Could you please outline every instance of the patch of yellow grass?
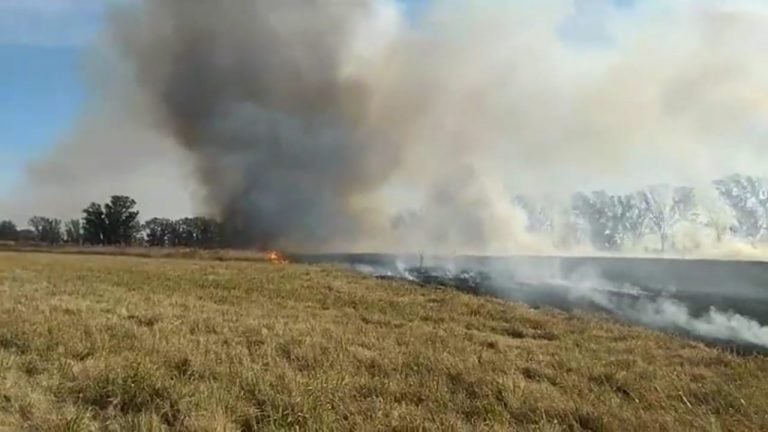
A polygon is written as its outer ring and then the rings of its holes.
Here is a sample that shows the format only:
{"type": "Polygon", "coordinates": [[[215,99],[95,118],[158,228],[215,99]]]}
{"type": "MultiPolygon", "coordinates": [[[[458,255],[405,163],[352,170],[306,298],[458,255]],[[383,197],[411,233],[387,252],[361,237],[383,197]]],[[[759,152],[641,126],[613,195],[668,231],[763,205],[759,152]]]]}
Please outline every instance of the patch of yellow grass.
{"type": "Polygon", "coordinates": [[[152,258],[170,258],[227,261],[268,261],[273,258],[274,251],[268,251],[264,252],[252,250],[220,249],[207,249],[176,247],[113,246],[85,246],[63,244],[59,245],[29,244],[10,242],[0,242],[0,252],[35,253],[81,255],[101,255],[152,258]]]}
{"type": "Polygon", "coordinates": [[[768,359],[737,357],[684,340],[583,315],[531,310],[519,305],[442,290],[425,289],[398,282],[380,281],[329,267],[277,266],[264,263],[16,253],[0,253],[0,429],[59,431],[118,430],[252,431],[269,430],[591,430],[595,431],[768,430],[768,359]]]}

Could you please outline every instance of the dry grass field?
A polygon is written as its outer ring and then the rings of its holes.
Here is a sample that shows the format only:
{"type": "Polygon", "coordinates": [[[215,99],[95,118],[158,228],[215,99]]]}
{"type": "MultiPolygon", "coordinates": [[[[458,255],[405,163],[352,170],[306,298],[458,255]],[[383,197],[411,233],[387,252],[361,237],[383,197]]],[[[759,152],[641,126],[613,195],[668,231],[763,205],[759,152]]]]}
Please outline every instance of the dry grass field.
{"type": "Polygon", "coordinates": [[[176,258],[227,261],[264,261],[268,259],[268,254],[263,252],[244,250],[219,249],[171,248],[134,247],[114,246],[93,246],[61,245],[55,246],[40,244],[26,244],[0,241],[0,252],[37,253],[77,255],[95,255],[124,256],[150,258],[176,258]]]}
{"type": "Polygon", "coordinates": [[[262,262],[0,252],[0,430],[61,431],[97,431],[425,430],[750,431],[768,431],[768,359],[739,357],[677,338],[589,316],[540,311],[487,298],[372,279],[330,267],[270,264],[262,262]]]}

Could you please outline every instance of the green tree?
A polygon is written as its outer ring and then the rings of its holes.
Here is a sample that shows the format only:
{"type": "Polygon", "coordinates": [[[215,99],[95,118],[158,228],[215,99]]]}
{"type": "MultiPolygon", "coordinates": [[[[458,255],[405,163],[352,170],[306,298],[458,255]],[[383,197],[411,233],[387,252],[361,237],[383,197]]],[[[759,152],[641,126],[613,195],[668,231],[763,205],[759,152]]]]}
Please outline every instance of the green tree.
{"type": "Polygon", "coordinates": [[[175,227],[174,223],[172,220],[165,218],[153,218],[144,223],[145,240],[148,246],[153,247],[159,247],[172,246],[174,241],[175,227]]]}
{"type": "Polygon", "coordinates": [[[84,216],[82,220],[82,235],[84,243],[92,245],[102,245],[106,244],[105,234],[106,228],[106,222],[104,212],[103,205],[93,202],[83,210],[84,216]]]}
{"type": "Polygon", "coordinates": [[[36,241],[37,236],[33,229],[22,229],[18,231],[18,241],[23,243],[27,243],[36,241]]]}
{"type": "Polygon", "coordinates": [[[50,218],[38,216],[34,216],[29,220],[29,224],[35,233],[35,236],[37,241],[49,244],[58,244],[62,242],[62,225],[59,219],[50,218]]]}
{"type": "Polygon", "coordinates": [[[142,226],[138,220],[139,212],[135,209],[136,201],[130,197],[119,195],[114,195],[103,206],[97,203],[92,203],[83,210],[84,216],[82,225],[83,239],[85,243],[96,245],[129,245],[135,243],[140,237],[142,226]]]}
{"type": "Polygon", "coordinates": [[[174,237],[173,246],[192,247],[196,247],[197,232],[197,228],[192,218],[183,218],[175,221],[174,224],[174,237]]]}
{"type": "Polygon", "coordinates": [[[18,229],[14,222],[9,220],[0,221],[0,241],[18,241],[19,234],[18,229]]]}
{"type": "Polygon", "coordinates": [[[214,248],[221,247],[223,242],[223,230],[221,224],[217,221],[210,218],[198,217],[194,219],[197,232],[196,238],[198,247],[207,248],[214,248]]]}
{"type": "Polygon", "coordinates": [[[75,244],[79,245],[83,243],[83,233],[81,220],[77,219],[73,219],[65,222],[65,242],[71,244],[75,244]]]}
{"type": "Polygon", "coordinates": [[[104,217],[106,224],[105,239],[107,244],[112,245],[119,244],[128,245],[133,243],[141,229],[141,226],[138,220],[139,212],[134,209],[137,204],[135,200],[129,197],[120,195],[113,195],[109,202],[104,205],[104,217]]]}

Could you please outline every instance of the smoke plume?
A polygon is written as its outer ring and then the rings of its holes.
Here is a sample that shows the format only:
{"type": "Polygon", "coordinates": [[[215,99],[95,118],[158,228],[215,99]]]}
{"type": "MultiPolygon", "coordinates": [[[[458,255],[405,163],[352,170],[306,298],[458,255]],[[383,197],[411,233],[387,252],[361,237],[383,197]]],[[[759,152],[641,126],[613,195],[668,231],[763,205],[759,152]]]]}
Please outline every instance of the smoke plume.
{"type": "Polygon", "coordinates": [[[579,189],[610,188],[618,190],[662,182],[680,182],[696,187],[730,172],[760,173],[768,159],[768,64],[763,49],[768,41],[768,9],[756,2],[683,1],[668,5],[638,1],[632,10],[581,7],[582,1],[509,2],[456,0],[430,2],[417,18],[407,12],[403,2],[392,0],[236,0],[226,1],[149,0],[115,10],[102,43],[115,64],[97,94],[130,96],[110,99],[106,113],[85,120],[72,137],[29,172],[29,196],[54,188],[62,177],[70,189],[93,178],[75,175],[95,166],[99,155],[124,154],[124,170],[145,168],[148,155],[176,168],[175,182],[157,181],[153,190],[193,198],[200,211],[222,219],[244,245],[299,250],[410,250],[426,248],[434,252],[495,253],[538,252],[548,247],[525,230],[526,219],[509,200],[514,193],[540,193],[559,199],[579,189]],[[414,214],[403,223],[392,224],[395,215],[414,214]],[[196,181],[185,179],[188,160],[196,181]],[[64,169],[54,179],[50,166],[64,169]]]}

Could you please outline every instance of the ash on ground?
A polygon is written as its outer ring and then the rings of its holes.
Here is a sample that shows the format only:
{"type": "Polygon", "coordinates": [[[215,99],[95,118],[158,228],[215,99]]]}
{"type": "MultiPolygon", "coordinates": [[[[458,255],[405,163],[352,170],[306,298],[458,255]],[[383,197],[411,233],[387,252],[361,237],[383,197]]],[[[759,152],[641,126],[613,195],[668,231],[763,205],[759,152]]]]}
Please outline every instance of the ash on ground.
{"type": "Polygon", "coordinates": [[[455,272],[445,268],[437,267],[420,267],[407,267],[398,275],[390,272],[382,274],[372,274],[379,279],[405,279],[419,284],[423,286],[437,286],[458,289],[458,290],[476,295],[490,295],[492,278],[488,273],[480,271],[462,270],[455,272]]]}

